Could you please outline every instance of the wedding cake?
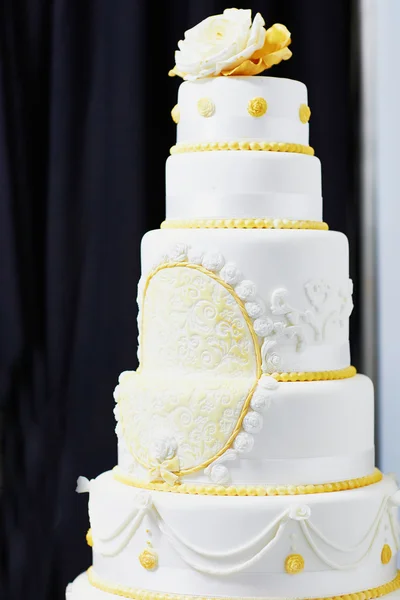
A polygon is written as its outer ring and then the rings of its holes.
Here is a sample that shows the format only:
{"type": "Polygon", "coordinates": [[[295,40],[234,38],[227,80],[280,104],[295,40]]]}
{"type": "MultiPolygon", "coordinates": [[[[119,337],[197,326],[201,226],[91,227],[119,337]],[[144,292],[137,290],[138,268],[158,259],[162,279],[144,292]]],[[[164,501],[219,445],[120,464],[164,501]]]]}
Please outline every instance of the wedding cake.
{"type": "Polygon", "coordinates": [[[93,549],[93,566],[67,587],[67,600],[108,600],[119,597],[141,600],[186,600],[220,598],[341,598],[345,600],[366,600],[395,592],[400,586],[397,564],[399,491],[394,476],[384,476],[374,467],[374,403],[372,382],[350,366],[349,319],[352,309],[352,285],[349,275],[348,241],[343,234],[330,231],[322,219],[321,166],[309,144],[309,109],[306,86],[297,81],[256,75],[291,56],[289,31],[278,23],[268,29],[258,13],[252,22],[251,11],[231,9],[188,30],[175,55],[176,65],[170,74],[184,78],[172,116],[177,125],[177,141],[166,164],[166,219],[159,230],[146,234],[141,245],[142,273],[138,288],[139,370],[122,373],[115,391],[119,465],[93,480],[78,478],[78,492],[89,492],[90,528],[85,539],[93,549]]]}

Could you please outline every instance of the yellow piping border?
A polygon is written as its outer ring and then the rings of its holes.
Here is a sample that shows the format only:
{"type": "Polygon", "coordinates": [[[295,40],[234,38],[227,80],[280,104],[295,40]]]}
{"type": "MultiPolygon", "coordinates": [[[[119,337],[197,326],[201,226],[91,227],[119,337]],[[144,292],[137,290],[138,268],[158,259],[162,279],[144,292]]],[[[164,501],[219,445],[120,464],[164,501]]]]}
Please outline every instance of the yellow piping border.
{"type": "Polygon", "coordinates": [[[115,480],[123,484],[147,490],[196,495],[229,496],[279,496],[327,493],[337,492],[361,488],[380,482],[383,477],[382,473],[376,468],[372,474],[359,478],[330,483],[301,485],[263,486],[229,486],[225,487],[220,485],[176,483],[172,486],[166,483],[148,482],[141,480],[135,478],[122,472],[122,471],[117,465],[113,470],[113,476],[115,480]]]}
{"type": "Polygon", "coordinates": [[[311,146],[293,143],[258,141],[224,141],[220,142],[190,143],[179,143],[171,147],[170,151],[171,155],[175,154],[192,152],[213,151],[261,151],[282,152],[303,154],[312,156],[315,154],[314,150],[311,146]]]}
{"type": "MultiPolygon", "coordinates": [[[[258,385],[259,380],[262,375],[262,361],[260,348],[257,335],[254,330],[252,321],[248,315],[243,301],[239,297],[232,286],[228,284],[221,278],[213,272],[208,270],[200,265],[195,265],[185,261],[183,262],[176,262],[164,263],[160,265],[149,274],[146,281],[143,292],[142,311],[142,321],[140,341],[140,348],[143,348],[144,313],[145,297],[152,278],[159,272],[167,268],[182,267],[190,268],[201,272],[214,280],[224,287],[233,297],[239,306],[252,338],[256,361],[256,369],[255,380],[249,392],[244,404],[240,415],[234,429],[222,449],[212,457],[200,464],[188,469],[184,469],[175,473],[180,476],[193,473],[205,468],[221,456],[229,448],[240,431],[244,419],[249,409],[252,397],[258,385]]],[[[129,448],[136,461],[148,470],[150,466],[139,459],[129,448]]],[[[124,430],[123,422],[121,418],[122,428],[124,430]]],[[[140,360],[141,365],[143,360],[140,360]]]]}
{"type": "Polygon", "coordinates": [[[274,373],[270,375],[278,381],[281,382],[304,382],[327,381],[347,379],[354,377],[357,373],[355,366],[350,366],[342,369],[325,371],[307,372],[292,372],[274,373]]]}
{"type": "Polygon", "coordinates": [[[169,219],[162,222],[160,228],[163,229],[285,229],[308,230],[318,230],[325,231],[329,230],[328,224],[322,221],[300,220],[279,219],[265,218],[249,218],[219,219],[169,219]]]}
{"type": "MultiPolygon", "coordinates": [[[[88,581],[92,586],[104,592],[130,599],[139,600],[220,600],[222,598],[176,594],[159,592],[137,588],[114,585],[104,581],[96,575],[92,566],[87,570],[88,581]]],[[[396,577],[391,581],[374,588],[363,591],[329,597],[320,600],[360,600],[369,600],[383,596],[399,589],[400,587],[400,571],[398,571],[396,577]]],[[[224,597],[224,600],[239,600],[239,597],[224,597]]],[[[257,600],[269,600],[266,598],[260,598],[257,600]]],[[[247,600],[243,596],[240,600],[247,600]]]]}

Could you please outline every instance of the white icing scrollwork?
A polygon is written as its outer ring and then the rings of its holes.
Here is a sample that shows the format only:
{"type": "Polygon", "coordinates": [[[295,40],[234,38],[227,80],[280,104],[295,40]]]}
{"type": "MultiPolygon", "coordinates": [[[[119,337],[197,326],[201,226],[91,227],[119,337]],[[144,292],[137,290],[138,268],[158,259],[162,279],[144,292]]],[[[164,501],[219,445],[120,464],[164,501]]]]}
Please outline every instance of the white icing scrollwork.
{"type": "MultiPolygon", "coordinates": [[[[146,514],[159,530],[183,561],[198,572],[220,576],[229,576],[249,568],[270,554],[282,539],[290,540],[296,531],[297,544],[309,549],[329,569],[339,571],[351,570],[361,564],[379,543],[386,522],[393,525],[394,519],[391,515],[393,511],[387,496],[383,499],[368,528],[359,540],[351,545],[339,544],[340,536],[329,537],[313,522],[311,506],[294,504],[269,520],[266,524],[261,522],[255,534],[242,544],[223,550],[198,546],[194,540],[188,539],[186,531],[183,535],[176,524],[171,523],[164,512],[157,509],[157,502],[153,503],[151,494],[135,494],[132,500],[132,509],[126,517],[122,516],[118,526],[106,535],[100,534],[104,520],[100,515],[91,514],[91,523],[96,551],[103,556],[114,557],[121,553],[127,546],[141,525],[146,514]]],[[[390,534],[392,547],[399,549],[397,533],[392,525],[385,533],[386,539],[390,534]]],[[[209,526],[205,519],[205,527],[209,526]]],[[[209,539],[213,539],[211,531],[209,539]]]]}
{"type": "MultiPolygon", "coordinates": [[[[281,358],[278,351],[280,342],[285,339],[295,341],[295,348],[297,352],[301,352],[309,342],[314,343],[319,343],[335,339],[339,330],[346,326],[353,308],[352,295],[353,286],[352,281],[348,280],[347,289],[337,288],[322,280],[310,280],[304,285],[305,295],[310,307],[303,310],[296,309],[288,301],[289,291],[285,288],[278,288],[271,294],[270,309],[273,317],[269,325],[268,331],[262,346],[263,372],[275,372],[281,368],[281,358]]],[[[264,329],[267,331],[267,324],[264,329]]]]}

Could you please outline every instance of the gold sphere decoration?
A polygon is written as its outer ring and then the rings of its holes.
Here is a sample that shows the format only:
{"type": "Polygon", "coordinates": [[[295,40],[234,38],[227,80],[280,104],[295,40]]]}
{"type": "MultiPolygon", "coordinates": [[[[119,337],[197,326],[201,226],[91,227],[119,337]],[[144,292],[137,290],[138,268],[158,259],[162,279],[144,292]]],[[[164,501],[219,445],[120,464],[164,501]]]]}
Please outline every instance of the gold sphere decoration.
{"type": "Polygon", "coordinates": [[[299,117],[302,123],[305,124],[309,122],[311,115],[311,110],[309,106],[305,104],[301,104],[299,110],[299,117]]]}
{"type": "Polygon", "coordinates": [[[86,536],[86,540],[87,544],[89,547],[93,547],[93,540],[92,533],[92,529],[90,528],[87,532],[86,536]]]}
{"type": "Polygon", "coordinates": [[[178,124],[180,120],[180,109],[178,104],[176,104],[171,111],[171,117],[175,124],[178,124]]]}
{"type": "Polygon", "coordinates": [[[392,557],[392,551],[389,545],[387,544],[385,544],[382,549],[381,554],[381,563],[385,565],[389,563],[392,557]]]}
{"type": "Polygon", "coordinates": [[[203,97],[198,100],[197,104],[197,108],[200,115],[204,117],[211,117],[215,112],[215,105],[211,98],[203,97]]]}
{"type": "Polygon", "coordinates": [[[139,556],[139,561],[143,568],[147,570],[154,570],[158,565],[158,555],[154,550],[150,548],[145,548],[147,549],[143,550],[139,556]]]}
{"type": "Polygon", "coordinates": [[[292,554],[286,557],[285,564],[285,569],[288,574],[296,574],[301,573],[304,569],[305,564],[304,559],[300,554],[292,554]]]}
{"type": "Polygon", "coordinates": [[[266,100],[261,97],[256,97],[250,100],[249,100],[247,109],[249,114],[254,117],[260,117],[264,115],[267,111],[268,106],[266,100]]]}

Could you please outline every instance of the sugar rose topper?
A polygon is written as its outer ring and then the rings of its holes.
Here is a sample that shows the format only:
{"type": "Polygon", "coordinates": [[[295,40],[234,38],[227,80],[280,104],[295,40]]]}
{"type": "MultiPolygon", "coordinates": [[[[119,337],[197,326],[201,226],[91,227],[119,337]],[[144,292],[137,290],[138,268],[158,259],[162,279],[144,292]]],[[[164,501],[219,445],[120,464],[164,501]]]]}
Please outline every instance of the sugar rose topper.
{"type": "Polygon", "coordinates": [[[218,76],[249,76],[258,74],[284,60],[288,60],[293,55],[288,47],[291,42],[291,34],[283,24],[275,24],[266,30],[264,20],[258,12],[252,22],[251,10],[233,9],[227,9],[220,15],[210,16],[191,29],[185,32],[184,39],[178,42],[179,50],[175,52],[175,66],[169,73],[170,77],[177,75],[186,80],[195,80],[203,78],[218,76]]]}

